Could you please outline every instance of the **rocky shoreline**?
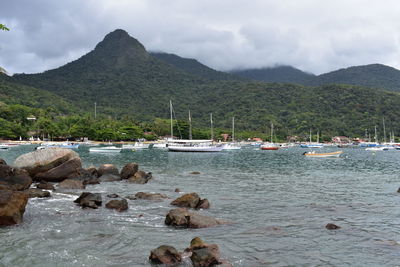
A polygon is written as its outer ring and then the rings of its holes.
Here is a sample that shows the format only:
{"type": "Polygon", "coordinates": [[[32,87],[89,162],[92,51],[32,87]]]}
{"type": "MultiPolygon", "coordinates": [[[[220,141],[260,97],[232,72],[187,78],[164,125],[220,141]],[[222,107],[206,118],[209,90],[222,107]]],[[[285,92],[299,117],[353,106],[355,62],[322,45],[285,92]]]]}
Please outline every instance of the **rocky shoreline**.
{"type": "MultiPolygon", "coordinates": [[[[128,163],[120,171],[114,164],[103,164],[99,168],[91,167],[86,169],[82,168],[82,163],[78,154],[72,150],[61,148],[49,148],[32,152],[19,156],[10,167],[4,160],[0,159],[0,226],[8,226],[22,223],[26,205],[29,203],[29,198],[51,198],[51,192],[82,192],[74,202],[83,209],[97,209],[103,206],[102,194],[86,191],[90,185],[99,184],[106,182],[120,182],[142,184],[148,183],[152,178],[151,172],[140,171],[138,163],[128,163]]],[[[200,198],[197,193],[187,193],[174,200],[170,204],[178,207],[169,211],[165,218],[165,225],[177,228],[201,228],[217,226],[228,222],[200,214],[191,210],[206,209],[210,208],[209,200],[200,198]]],[[[225,260],[220,259],[218,246],[214,244],[210,245],[203,242],[199,237],[192,240],[190,247],[181,253],[175,252],[175,259],[165,260],[175,249],[166,244],[151,252],[150,263],[175,264],[181,263],[184,258],[194,266],[233,266],[225,260]],[[196,247],[192,244],[196,240],[196,247]]],[[[152,201],[163,201],[169,198],[166,194],[139,192],[133,195],[122,197],[112,193],[107,194],[107,198],[111,199],[105,204],[105,208],[114,210],[118,212],[123,212],[130,208],[127,199],[132,200],[138,199],[152,201]]]]}

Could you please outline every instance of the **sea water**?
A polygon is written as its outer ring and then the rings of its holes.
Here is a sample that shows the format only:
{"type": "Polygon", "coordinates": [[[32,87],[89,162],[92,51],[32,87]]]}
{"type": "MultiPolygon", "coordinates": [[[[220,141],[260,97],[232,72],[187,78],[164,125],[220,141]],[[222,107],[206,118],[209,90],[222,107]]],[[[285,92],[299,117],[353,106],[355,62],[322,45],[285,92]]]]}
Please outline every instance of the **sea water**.
{"type": "MultiPolygon", "coordinates": [[[[150,266],[148,259],[151,250],[163,244],[171,245],[181,252],[188,246],[192,238],[198,236],[208,243],[218,244],[223,257],[236,266],[400,266],[400,193],[396,192],[400,185],[400,151],[384,151],[372,152],[361,149],[346,149],[339,159],[319,158],[306,158],[302,154],[307,149],[295,148],[267,151],[251,148],[234,151],[215,153],[176,153],[153,149],[130,152],[100,154],[88,152],[88,148],[82,147],[78,150],[85,168],[111,162],[121,169],[126,163],[137,162],[142,170],[153,173],[153,180],[144,185],[121,182],[107,182],[96,185],[88,185],[84,191],[102,193],[103,206],[98,209],[82,209],[73,202],[82,191],[73,194],[53,193],[50,199],[29,199],[22,225],[0,228],[0,266],[150,266]],[[175,208],[169,202],[185,193],[195,192],[211,202],[210,210],[201,210],[199,213],[230,221],[231,224],[202,229],[175,229],[164,224],[165,216],[170,209],[175,208]],[[107,194],[115,193],[124,197],[138,192],[151,192],[167,194],[170,198],[160,202],[144,200],[128,200],[129,208],[127,212],[118,212],[104,208],[104,204],[108,201],[107,194]],[[326,223],[333,223],[342,227],[337,230],[325,230],[326,223]],[[174,192],[177,187],[183,192],[174,192]],[[193,175],[194,170],[201,174],[193,175]]],[[[34,150],[33,146],[21,146],[0,152],[0,156],[10,164],[18,155],[34,150]]],[[[335,148],[325,148],[320,151],[335,151],[335,148]]]]}

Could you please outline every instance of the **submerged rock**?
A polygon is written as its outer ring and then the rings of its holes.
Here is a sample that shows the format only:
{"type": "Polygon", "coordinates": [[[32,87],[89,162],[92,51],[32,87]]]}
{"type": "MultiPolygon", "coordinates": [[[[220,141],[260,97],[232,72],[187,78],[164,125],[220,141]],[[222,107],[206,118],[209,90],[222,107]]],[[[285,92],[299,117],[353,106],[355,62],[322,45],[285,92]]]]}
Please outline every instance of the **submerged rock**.
{"type": "Polygon", "coordinates": [[[28,195],[24,192],[5,190],[0,190],[0,226],[5,226],[17,224],[22,222],[24,211],[25,213],[25,208],[28,201],[28,195]]]}
{"type": "Polygon", "coordinates": [[[199,208],[205,209],[209,208],[210,205],[207,199],[201,199],[198,195],[197,193],[187,193],[189,194],[184,194],[184,195],[171,202],[171,205],[174,205],[180,207],[192,208],[197,209],[201,209],[199,208]]]}
{"type": "Polygon", "coordinates": [[[197,175],[201,174],[201,173],[197,171],[194,171],[189,174],[195,175],[197,175]]]}
{"type": "Polygon", "coordinates": [[[163,245],[151,251],[149,258],[150,261],[155,264],[161,264],[172,265],[181,263],[182,259],[181,254],[174,247],[165,245],[163,245]]]}
{"type": "Polygon", "coordinates": [[[120,195],[116,194],[112,193],[114,194],[108,194],[107,197],[110,198],[118,198],[119,196],[120,195]]]}
{"type": "Polygon", "coordinates": [[[41,189],[35,188],[31,188],[25,191],[28,193],[28,198],[46,198],[51,196],[50,192],[41,189]]]}
{"type": "Polygon", "coordinates": [[[67,161],[75,158],[79,159],[79,154],[69,149],[63,148],[48,148],[46,149],[38,150],[19,156],[14,162],[13,166],[27,170],[31,176],[35,176],[37,174],[41,172],[45,172],[58,166],[67,161]]]}
{"type": "Polygon", "coordinates": [[[139,192],[134,195],[130,195],[126,197],[129,199],[134,200],[141,199],[146,200],[161,201],[164,199],[168,198],[168,196],[164,194],[158,193],[153,193],[139,192]]]}
{"type": "Polygon", "coordinates": [[[128,209],[128,204],[126,199],[121,199],[123,200],[113,200],[109,201],[106,205],[106,208],[113,209],[114,209],[120,212],[128,209]]]}
{"type": "Polygon", "coordinates": [[[49,190],[53,190],[55,189],[53,184],[42,181],[43,182],[41,182],[35,186],[37,187],[35,188],[49,190]]]}
{"type": "Polygon", "coordinates": [[[329,230],[334,230],[342,228],[341,227],[336,225],[332,223],[329,223],[324,227],[329,230]]]}
{"type": "Polygon", "coordinates": [[[82,208],[91,208],[96,209],[100,206],[102,205],[102,200],[101,195],[100,193],[96,193],[84,192],[80,195],[81,196],[74,201],[74,202],[79,204],[82,208]]]}
{"type": "Polygon", "coordinates": [[[151,172],[147,173],[143,171],[137,171],[134,176],[129,178],[128,181],[128,182],[132,183],[143,184],[147,183],[151,178],[152,180],[152,174],[151,172]]]}
{"type": "Polygon", "coordinates": [[[187,228],[202,228],[211,227],[226,223],[225,221],[217,219],[208,216],[197,214],[199,213],[190,212],[185,208],[178,208],[176,209],[170,210],[166,216],[165,223],[167,225],[178,227],[187,228]]]}
{"type": "Polygon", "coordinates": [[[82,173],[81,174],[82,164],[80,158],[74,158],[64,162],[58,166],[44,172],[37,173],[34,177],[34,180],[39,181],[56,182],[60,182],[66,179],[71,178],[75,178],[80,177],[82,173]]]}
{"type": "Polygon", "coordinates": [[[138,173],[138,169],[139,167],[137,163],[127,163],[122,169],[120,175],[122,180],[123,179],[127,179],[134,176],[137,171],[138,173]]]}

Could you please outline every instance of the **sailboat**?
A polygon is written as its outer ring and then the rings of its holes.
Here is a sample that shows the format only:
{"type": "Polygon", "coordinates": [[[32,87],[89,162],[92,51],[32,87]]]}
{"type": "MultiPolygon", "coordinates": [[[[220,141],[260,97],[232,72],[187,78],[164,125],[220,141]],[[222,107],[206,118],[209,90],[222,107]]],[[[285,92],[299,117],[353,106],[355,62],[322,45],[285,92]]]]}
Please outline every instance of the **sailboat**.
{"type": "Polygon", "coordinates": [[[279,148],[279,146],[277,144],[273,143],[273,132],[274,126],[273,128],[273,123],[271,123],[271,139],[269,143],[268,142],[263,144],[264,145],[261,145],[260,149],[263,150],[278,150],[279,148]]]}
{"type": "MultiPolygon", "coordinates": [[[[222,151],[223,147],[222,145],[215,145],[213,142],[213,126],[212,113],[210,114],[211,128],[211,140],[198,140],[186,139],[188,140],[182,139],[173,139],[172,113],[173,111],[172,105],[172,101],[170,101],[171,121],[171,138],[168,142],[168,151],[173,152],[218,152],[222,151]]],[[[191,118],[189,114],[190,120],[189,118],[190,125],[191,123],[191,118]]],[[[190,132],[190,138],[191,136],[191,131],[190,132]]]]}
{"type": "Polygon", "coordinates": [[[235,143],[234,126],[235,126],[234,122],[235,123],[234,117],[232,117],[232,142],[224,145],[223,150],[240,150],[241,148],[241,146],[237,143],[235,143]]]}
{"type": "Polygon", "coordinates": [[[321,143],[319,143],[319,130],[317,133],[317,142],[312,143],[312,137],[311,128],[310,131],[310,137],[309,135],[310,142],[305,144],[301,144],[300,147],[305,148],[321,148],[325,146],[321,143]]]}

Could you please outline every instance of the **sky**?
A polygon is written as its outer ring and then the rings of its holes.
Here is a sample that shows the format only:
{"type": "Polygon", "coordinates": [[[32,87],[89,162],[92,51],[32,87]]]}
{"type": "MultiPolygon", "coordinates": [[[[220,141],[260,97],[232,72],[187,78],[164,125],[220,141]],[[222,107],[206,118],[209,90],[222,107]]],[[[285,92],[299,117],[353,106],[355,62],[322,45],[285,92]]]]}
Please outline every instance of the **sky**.
{"type": "Polygon", "coordinates": [[[89,52],[103,39],[106,34],[116,29],[123,29],[142,43],[148,51],[166,52],[189,58],[194,58],[204,64],[217,70],[227,71],[234,69],[242,69],[268,67],[279,65],[290,65],[305,71],[318,74],[352,66],[379,63],[400,69],[400,1],[396,0],[265,0],[93,0],[14,0],[3,2],[0,7],[0,24],[5,24],[11,31],[0,31],[0,65],[10,73],[35,73],[59,67],[89,52]]]}

